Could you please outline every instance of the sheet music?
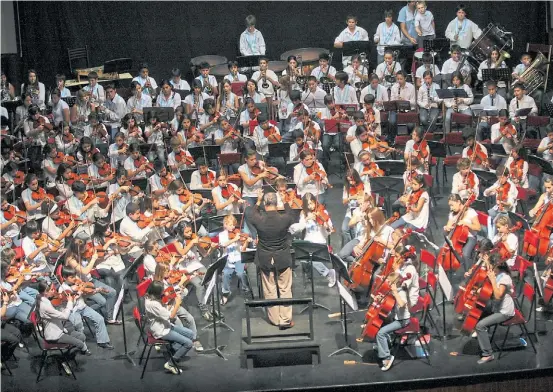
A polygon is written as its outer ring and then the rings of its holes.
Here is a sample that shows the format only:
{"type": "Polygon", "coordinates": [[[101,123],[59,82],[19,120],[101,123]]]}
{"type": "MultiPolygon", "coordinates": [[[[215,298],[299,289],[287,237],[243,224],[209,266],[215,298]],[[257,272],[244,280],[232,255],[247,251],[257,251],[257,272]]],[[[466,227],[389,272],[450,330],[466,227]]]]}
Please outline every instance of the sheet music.
{"type": "Polygon", "coordinates": [[[215,286],[216,281],[217,277],[217,274],[215,273],[209,283],[207,288],[206,289],[205,295],[202,302],[207,305],[207,303],[215,286]]]}
{"type": "Polygon", "coordinates": [[[124,281],[124,283],[121,288],[116,302],[114,306],[113,315],[114,319],[116,319],[119,311],[119,308],[123,300],[125,291],[126,281],[124,281]]]}
{"type": "Polygon", "coordinates": [[[191,273],[203,267],[204,267],[202,263],[198,261],[194,261],[187,264],[186,263],[185,269],[190,273],[191,273]]]}
{"type": "Polygon", "coordinates": [[[351,295],[350,291],[343,286],[338,280],[336,284],[339,294],[344,300],[349,307],[354,311],[358,311],[358,305],[356,299],[351,295]]]}
{"type": "Polygon", "coordinates": [[[439,282],[445,297],[446,297],[449,302],[452,298],[453,294],[453,288],[445,271],[442,266],[443,265],[438,264],[438,274],[439,282]]]}
{"type": "Polygon", "coordinates": [[[545,282],[548,279],[543,276],[540,276],[538,271],[537,266],[535,262],[533,262],[532,265],[533,267],[536,284],[538,288],[539,294],[543,299],[544,295],[543,292],[543,288],[542,286],[545,282]],[[543,283],[542,281],[543,279],[543,283]]]}

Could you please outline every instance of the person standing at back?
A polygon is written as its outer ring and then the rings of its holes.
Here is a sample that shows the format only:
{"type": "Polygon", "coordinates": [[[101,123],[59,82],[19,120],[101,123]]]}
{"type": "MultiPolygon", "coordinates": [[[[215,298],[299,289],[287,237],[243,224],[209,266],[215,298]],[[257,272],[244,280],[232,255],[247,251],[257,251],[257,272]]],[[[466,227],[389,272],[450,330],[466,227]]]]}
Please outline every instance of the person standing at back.
{"type": "Polygon", "coordinates": [[[246,26],[246,30],[241,34],[239,43],[240,47],[240,53],[244,56],[265,55],[266,48],[265,43],[263,36],[261,32],[255,28],[256,23],[256,19],[254,15],[248,15],[245,20],[246,26]]]}

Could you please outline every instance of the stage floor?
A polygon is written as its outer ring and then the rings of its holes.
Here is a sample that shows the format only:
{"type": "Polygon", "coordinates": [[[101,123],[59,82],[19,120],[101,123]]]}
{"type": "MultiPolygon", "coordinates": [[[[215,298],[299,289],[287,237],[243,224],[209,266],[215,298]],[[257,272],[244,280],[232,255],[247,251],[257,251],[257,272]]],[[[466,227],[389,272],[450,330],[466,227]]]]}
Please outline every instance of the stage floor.
{"type": "MultiPolygon", "coordinates": [[[[54,361],[46,369],[39,384],[35,383],[38,366],[37,356],[39,351],[31,337],[26,340],[30,346],[30,354],[20,349],[16,350],[17,362],[9,361],[14,376],[2,372],[2,391],[145,391],[160,390],[201,391],[305,390],[309,388],[335,390],[404,390],[489,381],[496,378],[503,380],[513,377],[527,377],[533,372],[553,368],[553,342],[551,314],[538,312],[537,329],[541,332],[537,346],[538,354],[534,353],[530,345],[506,351],[500,359],[484,365],[478,365],[479,353],[477,341],[467,336],[459,336],[444,340],[432,337],[430,344],[431,366],[423,359],[412,359],[401,348],[393,367],[387,372],[382,372],[377,363],[377,357],[371,342],[356,343],[355,338],[360,335],[364,311],[347,315],[352,322],[348,325],[351,346],[363,355],[363,359],[349,354],[327,357],[330,353],[344,345],[341,325],[328,318],[329,312],[323,309],[314,309],[315,337],[321,348],[321,363],[317,366],[299,364],[302,358],[298,356],[283,357],[279,360],[298,365],[262,367],[249,370],[240,367],[242,321],[245,316],[243,299],[233,280],[234,296],[222,310],[228,323],[235,331],[218,328],[218,344],[227,346],[223,351],[227,361],[215,355],[196,354],[193,350],[181,364],[184,373],[180,376],[171,375],[163,371],[164,360],[153,350],[144,379],[140,380],[141,366],[132,367],[127,361],[111,359],[123,351],[122,326],[107,326],[116,350],[108,351],[98,348],[93,338],[87,334],[92,357],[78,356],[77,380],[66,376],[59,376],[54,361]],[[344,364],[354,360],[355,364],[344,364]],[[453,357],[452,352],[460,353],[453,357]]],[[[338,232],[331,241],[336,252],[340,248],[339,230],[344,211],[341,201],[342,189],[340,179],[332,176],[335,187],[330,192],[329,209],[338,232]]],[[[315,274],[316,301],[332,309],[330,313],[339,312],[339,300],[336,288],[328,289],[326,279],[315,274]]],[[[213,345],[213,329],[201,330],[208,323],[200,317],[191,295],[188,300],[188,308],[196,318],[200,339],[206,349],[213,345]]],[[[440,231],[433,227],[434,238],[439,239],[447,212],[446,198],[450,188],[450,181],[445,190],[434,188],[434,193],[443,195],[434,211],[440,231]]],[[[127,340],[129,351],[136,350],[138,331],[132,319],[133,302],[125,305],[127,340]]],[[[304,280],[301,267],[297,267],[292,288],[294,297],[310,297],[310,284],[304,280]]],[[[456,320],[451,304],[446,304],[446,329],[448,334],[459,335],[460,322],[456,320]]],[[[518,345],[519,328],[515,326],[507,343],[518,345]]],[[[433,310],[431,313],[442,335],[442,318],[433,310]]],[[[501,343],[504,330],[500,328],[494,341],[501,343]]],[[[460,270],[453,280],[458,283],[463,275],[460,270]]],[[[137,364],[142,346],[133,356],[137,364]]],[[[250,272],[252,287],[256,284],[254,273],[250,272]]],[[[264,317],[261,310],[252,313],[257,317],[264,317]]],[[[266,330],[277,332],[276,328],[267,324],[266,330]]],[[[529,331],[534,331],[534,324],[530,322],[529,331]]],[[[293,308],[297,315],[301,307],[293,308]]],[[[137,298],[133,289],[132,298],[137,298]]]]}

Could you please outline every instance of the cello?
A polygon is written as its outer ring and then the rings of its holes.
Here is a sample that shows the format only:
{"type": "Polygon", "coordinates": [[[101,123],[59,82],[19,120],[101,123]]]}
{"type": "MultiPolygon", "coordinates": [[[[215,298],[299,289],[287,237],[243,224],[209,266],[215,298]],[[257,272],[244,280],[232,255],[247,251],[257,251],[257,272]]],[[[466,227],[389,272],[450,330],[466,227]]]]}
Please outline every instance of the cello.
{"type": "Polygon", "coordinates": [[[437,258],[445,271],[451,270],[455,271],[460,268],[460,263],[455,254],[462,254],[463,248],[467,241],[470,231],[468,227],[464,225],[458,225],[461,218],[465,213],[472,202],[477,198],[472,192],[471,194],[458,213],[454,223],[453,228],[449,234],[448,237],[457,253],[452,252],[447,242],[442,247],[439,252],[437,258]]]}
{"type": "Polygon", "coordinates": [[[524,246],[524,251],[530,256],[534,256],[538,255],[543,257],[548,253],[549,241],[549,237],[553,229],[553,203],[549,201],[541,206],[536,215],[536,219],[531,227],[531,230],[536,233],[539,237],[538,247],[525,243],[524,246]]]}
{"type": "Polygon", "coordinates": [[[492,268],[488,261],[484,261],[483,265],[475,272],[464,290],[462,309],[468,313],[460,330],[471,333],[480,319],[482,314],[493,294],[493,287],[487,275],[489,270],[492,268]]]}
{"type": "Polygon", "coordinates": [[[547,306],[550,302],[553,295],[553,268],[552,270],[553,262],[552,264],[553,256],[553,246],[549,248],[547,254],[546,265],[548,265],[547,269],[546,269],[542,275],[543,280],[544,278],[543,289],[543,295],[544,305],[547,306]]]}

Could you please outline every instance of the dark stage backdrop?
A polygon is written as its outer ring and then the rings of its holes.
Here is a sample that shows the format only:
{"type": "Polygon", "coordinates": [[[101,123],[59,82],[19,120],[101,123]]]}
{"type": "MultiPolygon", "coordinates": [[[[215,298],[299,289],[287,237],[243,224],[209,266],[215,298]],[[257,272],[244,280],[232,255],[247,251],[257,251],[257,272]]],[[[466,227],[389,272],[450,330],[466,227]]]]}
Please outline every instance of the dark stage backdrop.
{"type": "MultiPolygon", "coordinates": [[[[106,60],[123,57],[132,57],[135,66],[142,61],[149,62],[151,75],[158,81],[170,75],[170,70],[176,66],[188,72],[190,59],[199,55],[219,54],[233,60],[238,54],[238,39],[244,28],[244,17],[251,13],[257,17],[257,26],[264,36],[267,46],[267,53],[271,59],[278,59],[282,53],[290,49],[306,47],[332,48],[334,39],[345,26],[346,14],[358,15],[360,27],[364,27],[372,38],[378,24],[383,20],[383,9],[392,8],[396,15],[406,2],[281,2],[88,2],[69,2],[19,2],[23,56],[21,69],[35,67],[39,74],[39,79],[49,85],[53,84],[54,75],[59,72],[68,73],[67,49],[88,45],[92,66],[99,66],[106,60]]],[[[515,62],[527,42],[546,43],[546,2],[495,2],[469,2],[469,17],[483,29],[491,22],[505,26],[507,31],[513,31],[515,39],[515,62]]],[[[429,8],[435,16],[438,35],[443,36],[447,23],[455,17],[455,2],[431,2],[429,8]]]]}

